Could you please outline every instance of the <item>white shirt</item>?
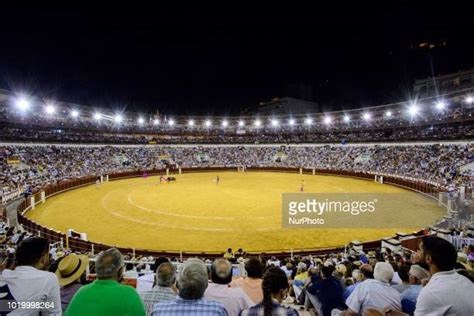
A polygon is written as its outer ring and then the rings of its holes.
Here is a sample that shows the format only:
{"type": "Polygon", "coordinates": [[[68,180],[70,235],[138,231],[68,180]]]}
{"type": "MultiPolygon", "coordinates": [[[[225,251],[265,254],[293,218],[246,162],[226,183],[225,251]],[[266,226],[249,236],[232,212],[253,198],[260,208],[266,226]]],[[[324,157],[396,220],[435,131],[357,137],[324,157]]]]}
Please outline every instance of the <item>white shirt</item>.
{"type": "Polygon", "coordinates": [[[208,299],[217,301],[221,303],[225,308],[230,316],[238,316],[241,311],[250,307],[254,305],[253,301],[247,295],[242,288],[231,288],[227,285],[217,284],[213,283],[209,283],[204,295],[208,299]]]}
{"type": "Polygon", "coordinates": [[[138,277],[137,282],[137,289],[136,287],[137,292],[141,293],[142,292],[152,290],[155,279],[155,273],[150,273],[142,276],[138,277]]]}
{"type": "Polygon", "coordinates": [[[374,279],[367,279],[359,284],[353,291],[346,301],[346,304],[351,310],[360,314],[365,314],[366,310],[372,308],[382,310],[387,307],[393,308],[401,311],[401,304],[400,293],[388,284],[374,279]]]}
{"type": "Polygon", "coordinates": [[[474,284],[465,277],[457,273],[454,271],[439,272],[434,274],[426,286],[421,290],[417,300],[415,315],[474,315],[474,284]]]}
{"type": "Polygon", "coordinates": [[[134,270],[129,270],[123,273],[123,277],[126,278],[138,279],[139,275],[138,277],[138,272],[134,270]]]}
{"type": "MultiPolygon", "coordinates": [[[[54,307],[41,310],[44,315],[62,315],[59,283],[57,277],[54,273],[39,270],[30,266],[19,266],[12,270],[5,269],[0,277],[0,286],[4,286],[7,285],[16,302],[46,302],[54,307]]],[[[32,310],[24,309],[22,310],[18,309],[8,315],[32,315],[32,310]]],[[[0,297],[6,296],[6,293],[0,293],[0,297]]]]}
{"type": "Polygon", "coordinates": [[[393,283],[391,284],[402,284],[403,282],[400,277],[398,273],[399,272],[395,272],[391,282],[393,283]]]}
{"type": "Polygon", "coordinates": [[[284,266],[283,267],[282,265],[281,270],[283,270],[288,278],[291,276],[292,272],[292,270],[287,269],[286,265],[284,266]]]}

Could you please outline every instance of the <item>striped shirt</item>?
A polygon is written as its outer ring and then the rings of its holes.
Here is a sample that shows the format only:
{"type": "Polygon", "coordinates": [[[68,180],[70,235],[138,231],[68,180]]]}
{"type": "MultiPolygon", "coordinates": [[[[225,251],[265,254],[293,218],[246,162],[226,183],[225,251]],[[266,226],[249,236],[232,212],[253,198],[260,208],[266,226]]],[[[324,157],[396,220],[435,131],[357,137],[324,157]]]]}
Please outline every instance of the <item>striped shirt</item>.
{"type": "Polygon", "coordinates": [[[152,290],[146,291],[139,293],[142,300],[144,304],[147,315],[151,315],[153,307],[153,305],[157,303],[170,301],[175,299],[177,295],[170,287],[165,287],[155,286],[152,290]]]}
{"type": "Polygon", "coordinates": [[[179,297],[172,301],[155,304],[152,311],[152,316],[180,316],[184,315],[189,316],[228,316],[227,312],[221,303],[214,301],[210,301],[203,298],[195,300],[185,300],[179,297]]]}
{"type": "MultiPolygon", "coordinates": [[[[281,305],[277,301],[273,299],[272,316],[297,316],[299,315],[297,311],[296,310],[292,308],[288,308],[281,305]]],[[[264,307],[262,303],[260,303],[250,308],[245,310],[240,313],[240,316],[263,316],[264,314],[264,307]]]]}

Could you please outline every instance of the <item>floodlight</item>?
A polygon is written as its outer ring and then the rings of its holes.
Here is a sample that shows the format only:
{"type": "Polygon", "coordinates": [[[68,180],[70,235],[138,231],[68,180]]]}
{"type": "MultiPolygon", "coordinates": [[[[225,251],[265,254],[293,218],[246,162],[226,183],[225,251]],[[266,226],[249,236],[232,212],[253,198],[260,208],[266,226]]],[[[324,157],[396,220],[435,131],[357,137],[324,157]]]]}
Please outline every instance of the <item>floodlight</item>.
{"type": "Polygon", "coordinates": [[[25,111],[29,109],[30,105],[29,101],[23,98],[22,98],[18,100],[17,99],[16,105],[21,111],[25,111]]]}
{"type": "Polygon", "coordinates": [[[46,113],[50,115],[54,113],[56,109],[55,109],[54,105],[50,104],[48,104],[47,106],[46,104],[45,111],[46,113]]]}
{"type": "Polygon", "coordinates": [[[446,104],[442,101],[438,101],[435,105],[438,110],[443,110],[446,106],[446,104]]]}
{"type": "Polygon", "coordinates": [[[409,112],[411,116],[413,116],[417,115],[419,110],[416,104],[412,104],[409,109],[409,112]]]}

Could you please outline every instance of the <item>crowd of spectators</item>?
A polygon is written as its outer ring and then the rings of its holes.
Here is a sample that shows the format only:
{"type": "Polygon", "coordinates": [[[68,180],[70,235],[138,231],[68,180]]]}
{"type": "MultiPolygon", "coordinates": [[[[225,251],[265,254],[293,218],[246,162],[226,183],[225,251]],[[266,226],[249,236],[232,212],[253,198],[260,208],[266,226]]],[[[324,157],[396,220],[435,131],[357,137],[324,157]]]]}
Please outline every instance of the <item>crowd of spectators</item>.
{"type": "Polygon", "coordinates": [[[240,144],[271,143],[349,143],[374,142],[452,140],[464,139],[468,140],[474,138],[472,121],[460,123],[446,124],[412,125],[382,128],[370,127],[361,128],[354,130],[327,128],[319,129],[288,130],[266,129],[255,131],[249,131],[244,134],[239,134],[234,131],[193,131],[185,130],[146,132],[139,132],[129,133],[119,130],[104,131],[98,130],[77,130],[68,128],[56,127],[50,128],[26,126],[3,126],[0,130],[0,141],[13,142],[46,142],[55,143],[136,144],[146,144],[150,143],[165,144],[223,144],[227,143],[240,144]]]}
{"type": "Polygon", "coordinates": [[[88,176],[95,176],[127,171],[162,169],[169,164],[182,167],[234,167],[238,166],[257,167],[296,167],[369,172],[402,176],[421,179],[437,183],[442,186],[447,186],[460,176],[459,168],[474,161],[474,146],[470,144],[429,144],[431,145],[401,146],[390,145],[332,146],[214,146],[210,147],[200,146],[140,146],[136,147],[102,146],[37,146],[27,145],[21,146],[11,145],[0,148],[0,180],[2,197],[15,190],[35,189],[64,180],[88,176]],[[7,162],[12,157],[16,157],[19,163],[13,164],[7,162]]]}
{"type": "MultiPolygon", "coordinates": [[[[29,308],[19,308],[10,315],[35,315],[40,312],[44,315],[151,315],[339,315],[445,315],[474,315],[474,303],[472,296],[474,285],[474,246],[464,247],[460,253],[446,240],[433,236],[423,236],[417,252],[393,252],[388,249],[378,249],[367,252],[351,249],[344,252],[315,256],[295,256],[279,259],[273,257],[251,256],[241,251],[233,253],[231,249],[220,259],[189,258],[183,262],[177,262],[165,257],[153,258],[152,268],[143,272],[141,265],[126,264],[131,258],[114,248],[103,251],[97,256],[86,255],[67,251],[54,252],[46,239],[27,235],[17,241],[10,255],[3,257],[0,269],[0,287],[2,308],[12,310],[14,305],[10,302],[28,303],[29,308]],[[130,286],[129,279],[135,279],[137,286],[130,286]]],[[[8,228],[1,235],[8,234],[11,241],[14,229],[8,228]]]]}

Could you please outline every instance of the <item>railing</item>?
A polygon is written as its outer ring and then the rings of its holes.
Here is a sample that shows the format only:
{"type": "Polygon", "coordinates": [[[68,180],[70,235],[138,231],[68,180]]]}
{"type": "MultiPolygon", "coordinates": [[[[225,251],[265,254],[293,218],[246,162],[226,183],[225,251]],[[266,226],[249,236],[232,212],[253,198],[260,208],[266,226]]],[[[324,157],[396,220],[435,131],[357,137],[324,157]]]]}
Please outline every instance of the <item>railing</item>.
{"type": "MultiPolygon", "coordinates": [[[[29,198],[18,205],[18,222],[28,231],[32,233],[47,238],[52,242],[61,242],[65,243],[66,238],[66,234],[43,226],[24,216],[31,207],[29,198]]],[[[188,258],[188,257],[203,256],[211,258],[221,256],[224,252],[194,252],[162,251],[121,247],[117,247],[123,254],[129,254],[147,256],[162,256],[188,258]]],[[[401,186],[427,195],[436,198],[439,191],[435,185],[420,181],[416,181],[388,176],[384,178],[384,182],[395,185],[401,186]]],[[[95,184],[96,178],[92,176],[64,181],[54,185],[50,185],[42,189],[48,197],[86,185],[95,184]]],[[[288,249],[275,249],[264,252],[259,252],[254,254],[266,255],[266,254],[282,258],[288,257],[291,255],[325,254],[337,251],[344,251],[344,247],[335,247],[331,248],[317,248],[299,249],[293,252],[288,249]]],[[[112,246],[94,242],[81,240],[77,238],[69,237],[69,248],[75,252],[88,253],[92,252],[96,253],[109,248],[112,246]]],[[[320,174],[340,176],[373,180],[375,174],[366,172],[360,172],[337,170],[315,169],[314,170],[315,174],[320,174]]],[[[142,176],[144,172],[150,175],[164,173],[166,170],[158,169],[152,170],[140,170],[117,173],[109,175],[109,180],[115,180],[142,176]]],[[[246,170],[256,171],[299,172],[300,168],[268,167],[250,167],[246,170]]],[[[223,170],[237,170],[233,167],[220,167],[218,168],[181,168],[182,172],[209,172],[223,170]]],[[[362,243],[365,250],[371,250],[380,247],[380,240],[376,240],[362,243]]],[[[312,174],[314,169],[302,168],[302,174],[312,174]]],[[[41,195],[41,191],[34,193],[35,201],[40,201],[41,195]]],[[[406,244],[405,247],[412,249],[418,245],[406,244]]],[[[171,169],[169,173],[177,173],[178,169],[171,169]]]]}

